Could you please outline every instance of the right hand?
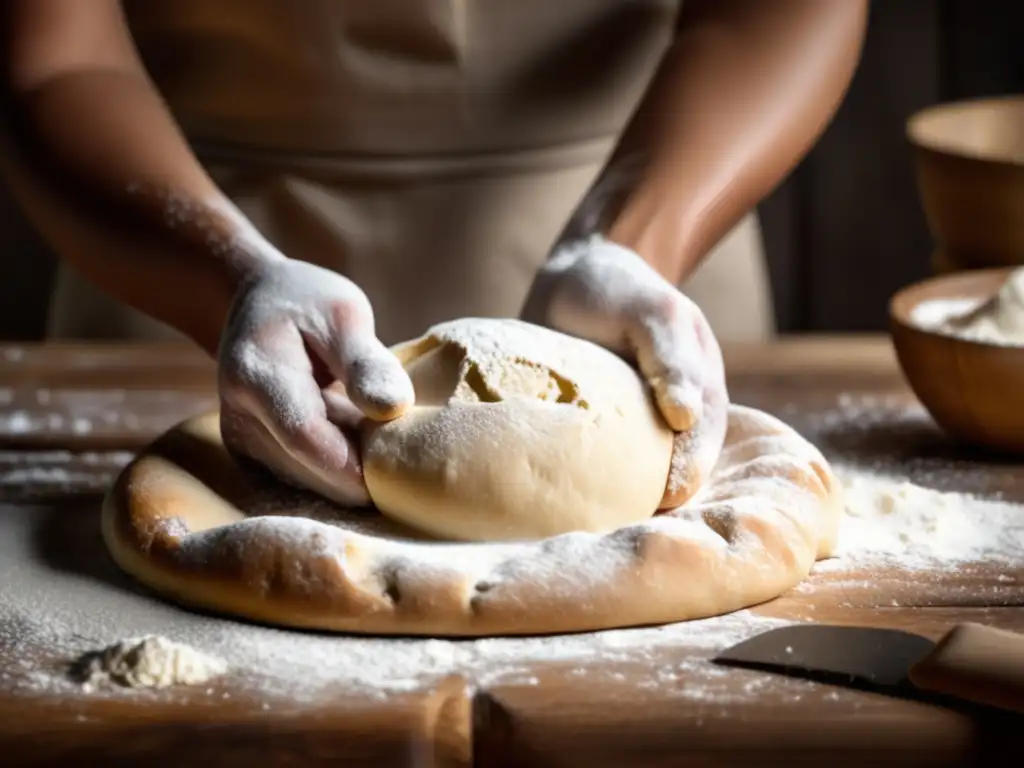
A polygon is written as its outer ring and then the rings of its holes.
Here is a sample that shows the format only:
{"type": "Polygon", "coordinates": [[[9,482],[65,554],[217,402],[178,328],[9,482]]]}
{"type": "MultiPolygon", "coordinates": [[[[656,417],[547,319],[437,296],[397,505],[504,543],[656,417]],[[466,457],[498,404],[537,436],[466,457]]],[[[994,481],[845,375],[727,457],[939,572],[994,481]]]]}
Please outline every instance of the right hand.
{"type": "Polygon", "coordinates": [[[363,417],[384,421],[398,417],[414,403],[413,384],[396,357],[376,337],[372,308],[363,290],[341,275],[305,262],[283,259],[264,264],[241,286],[235,297],[220,341],[218,382],[221,405],[221,432],[230,452],[256,460],[282,479],[308,488],[344,505],[363,505],[369,502],[356,440],[350,434],[363,417]],[[336,380],[344,387],[330,386],[336,380]]]}
{"type": "Polygon", "coordinates": [[[665,422],[676,434],[669,476],[660,509],[676,508],[688,500],[702,487],[716,465],[726,437],[729,401],[721,349],[704,313],[695,304],[634,251],[597,235],[585,239],[563,243],[539,270],[521,313],[522,319],[597,343],[633,362],[646,379],[665,422]]]}

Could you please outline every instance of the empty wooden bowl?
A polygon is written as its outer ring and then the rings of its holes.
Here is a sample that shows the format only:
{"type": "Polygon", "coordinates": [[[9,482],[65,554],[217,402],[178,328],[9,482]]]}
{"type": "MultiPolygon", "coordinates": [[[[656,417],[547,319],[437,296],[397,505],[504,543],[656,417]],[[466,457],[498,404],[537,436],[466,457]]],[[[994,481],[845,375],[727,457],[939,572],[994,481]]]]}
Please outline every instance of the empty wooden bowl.
{"type": "Polygon", "coordinates": [[[1024,264],[1024,95],[948,103],[928,108],[913,115],[907,123],[907,135],[913,148],[919,192],[930,231],[936,243],[935,268],[940,272],[1024,264]]]}
{"type": "Polygon", "coordinates": [[[958,299],[983,301],[996,293],[1010,275],[1011,268],[972,271],[933,278],[904,288],[891,299],[889,310],[892,336],[899,363],[910,386],[937,423],[955,440],[1000,452],[1024,454],[1024,347],[1002,346],[958,338],[921,327],[913,315],[920,306],[929,301],[958,299]]]}

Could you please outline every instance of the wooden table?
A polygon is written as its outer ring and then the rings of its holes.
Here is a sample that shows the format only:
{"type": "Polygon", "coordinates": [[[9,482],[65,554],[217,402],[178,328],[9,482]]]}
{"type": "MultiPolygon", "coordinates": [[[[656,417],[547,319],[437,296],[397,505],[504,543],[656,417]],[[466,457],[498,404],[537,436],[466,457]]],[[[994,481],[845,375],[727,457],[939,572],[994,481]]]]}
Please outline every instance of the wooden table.
{"type": "MultiPolygon", "coordinates": [[[[579,675],[580,662],[543,664],[529,681],[516,680],[478,687],[456,674],[420,690],[376,699],[335,690],[312,701],[266,711],[254,690],[223,681],[211,689],[117,701],[19,693],[4,684],[4,670],[33,664],[31,653],[18,648],[15,629],[0,624],[0,765],[54,765],[85,757],[106,765],[227,765],[508,766],[831,765],[973,765],[985,758],[993,764],[1020,765],[1024,748],[1014,739],[1023,719],[956,709],[774,676],[772,685],[763,685],[765,673],[717,668],[717,687],[732,694],[705,701],[636,685],[638,674],[651,675],[650,665],[679,671],[673,687],[699,686],[710,665],[681,663],[708,657],[708,648],[662,648],[643,670],[627,661],[606,662],[602,675],[579,675]]],[[[5,516],[45,515],[55,527],[48,537],[57,554],[107,574],[104,552],[82,543],[95,540],[96,501],[130,452],[178,420],[213,405],[213,368],[203,357],[183,347],[53,346],[0,348],[0,537],[5,516]],[[61,472],[46,472],[58,460],[61,472]]],[[[817,338],[727,349],[732,399],[775,412],[816,441],[830,457],[870,463],[955,489],[992,492],[1024,501],[1024,466],[975,459],[958,451],[924,421],[889,418],[911,403],[886,340],[879,338],[817,338]],[[862,424],[850,414],[840,429],[835,415],[843,404],[860,403],[862,424]]],[[[906,628],[935,638],[956,621],[971,620],[1024,631],[1024,562],[1001,572],[983,563],[955,574],[938,572],[911,577],[897,571],[861,574],[862,580],[816,575],[798,591],[756,609],[763,616],[906,628]]]]}

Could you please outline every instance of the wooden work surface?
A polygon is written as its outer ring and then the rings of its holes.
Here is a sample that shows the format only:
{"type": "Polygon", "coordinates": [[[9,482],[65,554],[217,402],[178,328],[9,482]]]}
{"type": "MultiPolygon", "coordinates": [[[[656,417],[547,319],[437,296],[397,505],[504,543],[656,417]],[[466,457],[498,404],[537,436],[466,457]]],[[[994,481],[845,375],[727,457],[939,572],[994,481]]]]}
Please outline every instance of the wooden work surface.
{"type": "MultiPolygon", "coordinates": [[[[1013,740],[1021,719],[988,715],[699,662],[713,653],[706,645],[671,644],[632,662],[627,658],[552,661],[503,682],[477,686],[456,674],[420,689],[378,698],[339,687],[290,704],[267,706],[257,686],[228,677],[209,687],[141,696],[93,697],[19,688],[16,681],[53,662],[6,625],[0,604],[0,765],[53,765],[83,757],[107,765],[255,765],[480,766],[857,765],[873,763],[913,765],[1021,764],[1023,748],[1013,740]],[[661,670],[673,670],[669,684],[646,685],[661,670]],[[686,695],[711,688],[714,695],[686,695]]],[[[0,347],[0,555],[17,540],[16,524],[33,526],[27,545],[45,550],[38,561],[75,579],[119,580],[96,536],[98,501],[106,485],[132,451],[177,421],[214,405],[212,366],[184,347],[0,347]]],[[[776,413],[817,442],[829,457],[898,472],[931,486],[987,493],[1024,501],[1024,465],[972,457],[949,445],[924,418],[906,418],[907,394],[886,339],[827,338],[727,349],[732,399],[776,413]]],[[[904,628],[937,638],[955,622],[970,620],[1024,632],[1024,562],[1010,570],[980,564],[952,572],[821,573],[792,593],[755,610],[763,616],[904,628]]],[[[395,641],[380,639],[381,655],[395,641]]]]}

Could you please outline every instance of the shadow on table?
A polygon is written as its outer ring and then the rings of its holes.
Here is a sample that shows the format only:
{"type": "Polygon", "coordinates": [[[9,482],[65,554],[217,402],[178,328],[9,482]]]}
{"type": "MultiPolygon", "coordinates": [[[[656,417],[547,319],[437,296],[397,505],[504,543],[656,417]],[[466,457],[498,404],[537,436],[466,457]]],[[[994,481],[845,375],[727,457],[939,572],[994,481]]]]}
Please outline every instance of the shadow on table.
{"type": "Polygon", "coordinates": [[[957,445],[932,423],[923,420],[905,421],[875,421],[857,424],[820,428],[812,437],[822,450],[840,457],[866,461],[877,460],[904,460],[910,458],[924,458],[946,461],[969,460],[973,454],[957,445]]]}
{"type": "Polygon", "coordinates": [[[128,591],[139,593],[143,591],[120,570],[110,555],[103,540],[100,527],[100,500],[90,502],[56,503],[39,511],[32,535],[32,543],[38,557],[48,566],[57,571],[85,577],[106,583],[128,591]]]}
{"type": "Polygon", "coordinates": [[[805,435],[820,448],[831,461],[884,475],[904,477],[914,483],[939,490],[984,495],[1000,494],[1009,500],[1024,501],[1024,465],[1019,458],[987,451],[958,443],[927,418],[885,420],[876,418],[862,422],[820,427],[804,431],[805,435]]]}

